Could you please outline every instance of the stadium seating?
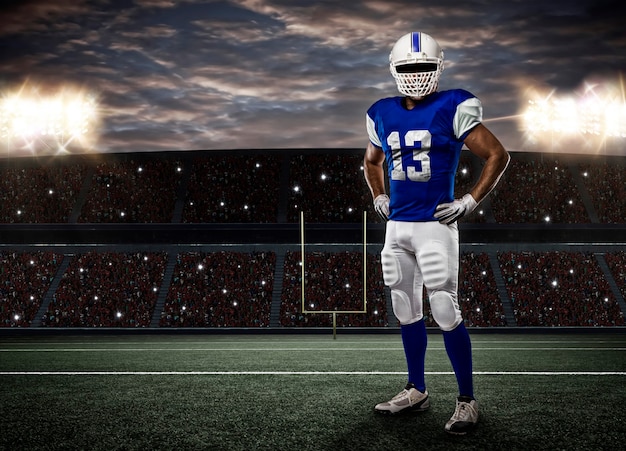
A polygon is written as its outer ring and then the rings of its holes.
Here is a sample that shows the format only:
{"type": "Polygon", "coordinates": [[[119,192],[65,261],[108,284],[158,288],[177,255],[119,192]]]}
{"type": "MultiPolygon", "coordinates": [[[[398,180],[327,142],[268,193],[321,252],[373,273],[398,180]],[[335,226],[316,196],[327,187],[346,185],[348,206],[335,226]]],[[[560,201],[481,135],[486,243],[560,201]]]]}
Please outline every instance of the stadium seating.
{"type": "Polygon", "coordinates": [[[75,256],[66,271],[42,320],[42,325],[49,327],[147,327],[151,320],[164,273],[166,254],[157,252],[118,253],[93,251],[75,256]]]}
{"type": "MultiPolygon", "coordinates": [[[[160,327],[268,327],[270,323],[276,256],[274,252],[183,252],[177,255],[175,268],[160,317],[160,327]]],[[[517,326],[624,326],[624,317],[593,254],[578,252],[507,252],[497,254],[504,284],[511,300],[517,326]]],[[[148,327],[153,316],[157,295],[162,286],[166,255],[162,253],[130,253],[91,252],[73,256],[42,319],[44,327],[148,327]]],[[[10,252],[1,254],[3,284],[0,291],[0,315],[4,327],[29,327],[64,256],[49,252],[10,252]]],[[[307,252],[305,298],[307,311],[358,311],[363,309],[362,286],[362,253],[353,251],[307,252]]],[[[467,327],[500,327],[508,325],[487,253],[462,252],[461,257],[459,301],[467,327]]],[[[283,283],[280,295],[280,327],[328,327],[332,325],[332,315],[326,314],[302,313],[300,252],[287,251],[285,258],[283,283]]],[[[367,314],[336,314],[338,327],[387,327],[389,322],[379,256],[368,254],[367,314]]],[[[623,296],[626,292],[626,252],[605,253],[605,258],[623,296]]],[[[429,312],[428,297],[424,291],[424,313],[427,326],[437,327],[429,312]]]]}
{"type": "Polygon", "coordinates": [[[3,251],[0,255],[0,327],[28,327],[34,319],[41,305],[45,295],[63,259],[63,255],[54,252],[42,251],[29,252],[3,251]]]}
{"type": "Polygon", "coordinates": [[[582,175],[585,187],[588,191],[598,216],[600,222],[609,224],[618,223],[624,223],[626,220],[626,188],[626,165],[622,160],[609,162],[598,161],[591,163],[580,164],[579,168],[582,175]]]}
{"type": "Polygon", "coordinates": [[[553,223],[570,224],[574,223],[583,224],[591,222],[584,206],[580,192],[568,168],[557,160],[539,159],[522,160],[515,157],[515,153],[507,170],[499,183],[494,190],[491,202],[496,222],[508,224],[515,223],[553,223]]]}
{"type": "MultiPolygon", "coordinates": [[[[164,224],[183,228],[196,223],[203,232],[202,224],[222,224],[245,236],[247,224],[294,226],[303,210],[306,223],[348,231],[362,222],[364,209],[373,230],[382,230],[382,223],[374,212],[362,168],[363,151],[359,150],[198,152],[117,155],[53,160],[22,159],[0,161],[0,229],[28,238],[30,225],[41,225],[43,240],[13,249],[10,244],[2,244],[0,307],[1,327],[28,327],[35,321],[45,327],[253,327],[328,327],[333,323],[331,314],[302,314],[299,252],[274,249],[271,242],[260,252],[239,249],[236,243],[221,252],[196,252],[192,243],[171,254],[171,241],[153,243],[150,252],[129,251],[113,243],[86,253],[81,242],[72,243],[74,222],[92,225],[96,237],[102,224],[134,223],[146,234],[164,224]],[[68,224],[63,251],[45,249],[48,223],[61,230],[68,224]],[[169,257],[171,280],[162,280],[169,257]],[[62,276],[57,273],[63,260],[70,265],[62,276]],[[282,291],[275,287],[274,275],[281,277],[282,291]],[[277,269],[278,257],[286,263],[277,269]],[[35,316],[48,307],[41,319],[35,316]],[[162,300],[155,312],[159,292],[162,300]]],[[[461,252],[459,299],[467,327],[541,326],[611,327],[624,325],[623,300],[626,296],[626,257],[623,251],[603,250],[571,252],[566,244],[543,243],[542,251],[521,251],[514,240],[498,249],[498,272],[492,268],[496,252],[461,252]]],[[[511,165],[493,194],[470,216],[461,220],[473,231],[477,223],[489,223],[491,229],[510,231],[547,224],[563,226],[556,230],[579,230],[583,241],[585,230],[619,232],[626,223],[626,164],[619,158],[600,156],[563,156],[513,153],[511,165]]],[[[352,251],[353,242],[307,254],[307,310],[360,310],[362,306],[361,253],[352,251]]],[[[336,314],[337,326],[385,328],[394,323],[382,281],[379,254],[368,255],[367,314],[336,314]]],[[[456,197],[470,190],[480,173],[481,161],[468,152],[462,152],[455,182],[456,197]]],[[[426,294],[425,317],[428,326],[437,327],[430,315],[426,294]]]]}
{"type": "Polygon", "coordinates": [[[507,325],[502,302],[498,293],[494,274],[487,253],[462,252],[460,260],[459,293],[459,304],[462,310],[467,327],[484,327],[503,326],[507,325]]]}
{"type": "Polygon", "coordinates": [[[363,173],[363,154],[301,154],[290,158],[290,176],[288,190],[288,205],[287,218],[288,222],[300,222],[300,211],[304,212],[305,221],[313,223],[363,223],[363,210],[369,211],[368,221],[380,221],[373,210],[371,195],[365,181],[363,173]]]}
{"type": "Polygon", "coordinates": [[[160,160],[156,159],[149,161],[136,161],[106,162],[97,165],[89,192],[78,221],[82,223],[168,223],[172,222],[178,184],[182,177],[182,166],[180,162],[171,160],[160,160]]]}
{"type": "Polygon", "coordinates": [[[279,178],[281,158],[277,155],[265,154],[263,155],[231,155],[215,156],[205,155],[194,160],[190,179],[188,184],[183,215],[183,223],[271,223],[277,221],[279,197],[279,178]]]}
{"type": "Polygon", "coordinates": [[[269,322],[276,255],[272,252],[216,252],[212,253],[186,252],[178,255],[176,265],[164,309],[161,314],[160,325],[165,327],[269,327],[269,322]]]}
{"type": "Polygon", "coordinates": [[[73,165],[64,165],[13,167],[5,167],[0,169],[0,223],[29,223],[33,224],[46,223],[67,223],[76,204],[86,169],[81,163],[73,165]]]}
{"type": "Polygon", "coordinates": [[[622,297],[626,299],[626,251],[617,251],[613,252],[609,252],[604,255],[606,262],[621,293],[622,297]]]}
{"type": "MultiPolygon", "coordinates": [[[[81,210],[77,221],[83,223],[253,223],[300,222],[300,212],[304,211],[306,221],[312,223],[361,223],[363,210],[368,211],[368,222],[378,222],[362,170],[362,151],[353,151],[234,153],[212,152],[173,154],[149,154],[78,159],[51,164],[31,160],[14,164],[0,164],[0,223],[67,223],[73,211],[81,210]],[[185,206],[177,218],[172,215],[177,201],[185,206]],[[78,197],[83,184],[87,189],[85,199],[78,197]],[[92,179],[84,180],[90,169],[93,173],[92,179]]],[[[626,208],[621,200],[626,196],[626,164],[618,159],[576,157],[568,164],[559,159],[538,154],[513,154],[509,168],[489,199],[462,222],[477,223],[493,221],[500,224],[589,224],[593,218],[582,200],[588,196],[599,223],[612,224],[626,222],[626,208]]],[[[468,152],[462,152],[455,183],[455,195],[460,196],[470,190],[480,171],[481,162],[468,152]]]]}
{"type": "Polygon", "coordinates": [[[624,325],[624,319],[617,302],[593,254],[580,252],[554,251],[550,252],[504,252],[497,254],[506,286],[513,305],[518,326],[607,326],[624,325]]]}
{"type": "MultiPolygon", "coordinates": [[[[363,296],[363,253],[354,251],[334,252],[319,251],[305,253],[305,311],[363,311],[365,307],[363,296]]],[[[300,252],[287,252],[285,260],[280,322],[282,326],[288,327],[307,326],[332,326],[332,314],[302,313],[302,269],[300,252]]],[[[386,303],[384,297],[380,257],[368,254],[367,263],[367,313],[340,313],[336,314],[337,326],[355,326],[382,327],[388,325],[386,303]]]]}

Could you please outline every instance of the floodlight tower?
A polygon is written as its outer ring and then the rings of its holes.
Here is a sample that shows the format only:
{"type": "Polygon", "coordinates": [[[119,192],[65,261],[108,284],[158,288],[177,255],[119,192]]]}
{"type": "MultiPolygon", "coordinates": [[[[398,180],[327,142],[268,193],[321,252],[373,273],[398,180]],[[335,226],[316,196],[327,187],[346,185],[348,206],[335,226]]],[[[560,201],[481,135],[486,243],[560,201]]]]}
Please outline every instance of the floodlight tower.
{"type": "Polygon", "coordinates": [[[48,97],[30,97],[20,92],[6,96],[0,103],[0,130],[2,137],[6,137],[7,156],[11,156],[11,146],[21,142],[23,147],[28,147],[32,152],[36,152],[38,144],[55,150],[59,153],[67,150],[67,146],[74,142],[85,147],[91,147],[95,142],[95,133],[98,120],[95,100],[81,92],[74,92],[69,89],[48,97]]]}
{"type": "Polygon", "coordinates": [[[603,91],[611,91],[606,88],[602,90],[591,86],[585,91],[584,95],[570,96],[556,96],[553,91],[543,98],[538,94],[528,102],[526,110],[522,114],[522,127],[530,139],[545,142],[549,140],[549,148],[553,151],[558,143],[573,139],[580,138],[578,142],[583,142],[588,146],[595,145],[597,150],[601,149],[606,153],[608,140],[616,138],[626,138],[626,103],[623,98],[619,98],[610,93],[603,93],[603,91]]]}

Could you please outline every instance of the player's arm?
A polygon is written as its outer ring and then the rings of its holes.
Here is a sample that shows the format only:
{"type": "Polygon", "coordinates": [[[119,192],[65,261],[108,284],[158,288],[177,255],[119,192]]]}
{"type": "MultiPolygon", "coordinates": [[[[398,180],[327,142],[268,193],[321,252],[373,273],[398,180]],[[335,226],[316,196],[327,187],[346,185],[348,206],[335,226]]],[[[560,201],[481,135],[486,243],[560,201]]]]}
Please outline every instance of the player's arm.
{"type": "Polygon", "coordinates": [[[387,220],[389,215],[389,198],[386,193],[384,179],[384,170],[383,165],[385,157],[384,153],[382,149],[369,142],[365,152],[364,161],[364,176],[372,195],[375,209],[382,219],[387,220]]]}
{"type": "Polygon", "coordinates": [[[478,180],[472,189],[460,199],[456,199],[452,202],[438,205],[434,215],[441,223],[450,224],[462,217],[472,212],[497,184],[500,178],[506,169],[510,159],[509,155],[497,138],[482,124],[477,124],[465,138],[464,143],[470,151],[484,160],[484,165],[478,180]]]}
{"type": "Polygon", "coordinates": [[[479,203],[486,197],[497,184],[507,167],[510,160],[510,156],[498,139],[493,135],[489,129],[482,124],[479,124],[470,132],[464,141],[465,144],[470,151],[484,160],[484,166],[478,180],[470,192],[475,201],[479,203]]]}

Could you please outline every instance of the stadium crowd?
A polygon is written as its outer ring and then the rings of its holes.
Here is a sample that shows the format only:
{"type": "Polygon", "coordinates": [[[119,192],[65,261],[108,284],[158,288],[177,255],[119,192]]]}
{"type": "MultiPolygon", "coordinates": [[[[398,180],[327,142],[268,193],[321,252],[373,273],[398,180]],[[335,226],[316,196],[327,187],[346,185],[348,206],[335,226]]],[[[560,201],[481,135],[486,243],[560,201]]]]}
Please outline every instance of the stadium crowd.
{"type": "Polygon", "coordinates": [[[506,326],[507,323],[502,304],[497,289],[495,277],[487,253],[462,252],[460,260],[459,291],[459,304],[462,310],[464,319],[467,327],[483,327],[506,326]]]}
{"type": "Polygon", "coordinates": [[[76,205],[86,169],[82,164],[66,166],[38,166],[21,168],[5,167],[0,170],[0,223],[67,223],[73,210],[76,205]]]}
{"type": "Polygon", "coordinates": [[[605,259],[610,270],[622,295],[622,297],[626,299],[626,251],[616,251],[618,252],[606,253],[605,255],[605,259]]]}
{"type": "Polygon", "coordinates": [[[492,207],[496,222],[505,224],[518,223],[542,223],[583,224],[591,222],[582,200],[580,192],[567,166],[561,165],[558,160],[546,161],[535,160],[525,161],[512,159],[508,168],[501,180],[494,190],[491,200],[492,207]]]}
{"type": "Polygon", "coordinates": [[[26,252],[8,251],[10,252],[0,252],[0,313],[1,327],[14,327],[29,326],[34,319],[41,305],[45,295],[63,259],[63,255],[48,251],[26,252]]]}
{"type": "Polygon", "coordinates": [[[42,325],[51,327],[148,327],[153,314],[158,292],[162,282],[167,257],[165,253],[117,253],[96,251],[74,256],[67,270],[63,275],[59,285],[42,320],[42,325]]]}
{"type": "MultiPolygon", "coordinates": [[[[87,223],[256,223],[299,222],[302,209],[307,223],[361,223],[365,208],[369,222],[378,221],[362,174],[362,152],[320,152],[213,154],[136,156],[58,161],[0,161],[0,222],[5,226],[75,222],[87,223]]],[[[270,323],[276,256],[274,252],[247,253],[229,252],[206,254],[182,251],[177,257],[172,281],[162,281],[167,255],[157,249],[151,253],[93,252],[83,254],[13,251],[6,244],[0,256],[0,318],[2,327],[27,327],[33,322],[63,258],[71,260],[41,320],[46,327],[148,327],[155,313],[162,327],[267,327],[270,323]],[[163,311],[155,312],[158,291],[165,286],[170,288],[162,297],[163,311]]],[[[586,225],[597,220],[599,225],[626,223],[626,165],[619,159],[591,158],[584,162],[564,164],[562,159],[514,154],[508,171],[487,201],[463,222],[494,222],[505,225],[549,223],[586,225]]],[[[601,326],[624,325],[624,319],[617,300],[593,254],[578,252],[502,252],[497,256],[505,287],[518,326],[601,326]]],[[[306,290],[307,310],[361,310],[363,302],[361,252],[340,252],[307,253],[306,290]]],[[[468,327],[508,326],[488,254],[464,253],[461,257],[459,300],[468,327]]],[[[301,309],[299,252],[286,252],[279,322],[283,327],[330,326],[333,317],[327,314],[303,314],[301,309]]],[[[337,314],[337,325],[384,327],[390,324],[378,256],[371,254],[368,258],[367,314],[337,314]]],[[[457,195],[468,191],[478,175],[481,163],[467,152],[462,153],[454,189],[457,195]]],[[[626,255],[622,252],[605,252],[604,256],[623,299],[626,295],[626,255]]],[[[429,315],[427,298],[424,311],[429,326],[437,326],[429,315]]]]}
{"type": "Polygon", "coordinates": [[[187,190],[183,215],[183,223],[269,223],[276,222],[279,196],[279,174],[281,160],[279,156],[267,154],[262,157],[238,155],[229,155],[218,158],[204,157],[195,159],[187,190]]]}
{"type": "MultiPolygon", "coordinates": [[[[366,313],[336,313],[336,326],[352,326],[383,327],[388,325],[387,311],[379,256],[367,255],[367,273],[366,302],[363,296],[363,252],[343,251],[345,252],[305,252],[305,285],[304,290],[305,312],[327,311],[357,312],[366,310],[366,313]]],[[[290,252],[286,254],[285,260],[280,318],[281,325],[286,327],[311,326],[332,326],[332,314],[303,313],[301,252],[290,252]]]]}
{"type": "Polygon", "coordinates": [[[167,223],[172,222],[177,188],[182,176],[182,166],[180,162],[168,160],[155,160],[138,162],[132,160],[120,162],[98,164],[93,175],[92,184],[78,221],[84,223],[167,223]]]}
{"type": "Polygon", "coordinates": [[[305,221],[315,223],[359,223],[363,221],[363,210],[369,211],[368,217],[379,220],[373,210],[371,196],[364,179],[363,170],[363,155],[353,155],[339,154],[335,155],[309,154],[294,156],[290,161],[290,175],[288,195],[289,196],[287,218],[288,222],[300,222],[300,212],[303,211],[305,221]]]}
{"type": "Polygon", "coordinates": [[[191,252],[178,254],[175,270],[160,321],[161,327],[268,327],[269,323],[276,256],[274,252],[222,252],[208,253],[191,252]]]}
{"type": "Polygon", "coordinates": [[[514,309],[517,326],[609,326],[624,325],[624,317],[596,260],[591,253],[555,251],[551,252],[504,252],[497,254],[506,286],[514,309]]]}
{"type": "MultiPolygon", "coordinates": [[[[0,318],[2,327],[28,327],[33,320],[54,277],[62,277],[42,319],[43,327],[148,327],[155,312],[156,300],[162,286],[167,257],[165,253],[132,253],[94,252],[64,257],[72,260],[63,275],[56,274],[64,255],[50,252],[13,252],[0,253],[0,318]]],[[[174,271],[160,316],[160,327],[269,327],[277,255],[272,251],[258,252],[183,252],[177,255],[174,271]]],[[[497,255],[505,287],[512,304],[517,326],[624,326],[624,316],[593,254],[580,252],[519,252],[507,251],[497,255]]],[[[363,311],[362,253],[350,251],[332,252],[307,252],[305,262],[305,300],[307,311],[363,311]]],[[[484,253],[462,252],[461,257],[459,300],[467,327],[508,326],[488,255],[484,253]]],[[[302,313],[300,252],[287,251],[285,258],[280,308],[280,325],[286,327],[329,326],[333,323],[331,314],[302,313]]],[[[367,265],[367,313],[337,313],[336,320],[339,327],[386,327],[389,323],[379,256],[370,253],[367,265]]],[[[626,293],[626,251],[603,254],[623,297],[626,293]]],[[[428,296],[424,290],[424,312],[428,327],[437,327],[429,313],[428,296]]]]}
{"type": "Polygon", "coordinates": [[[597,162],[593,164],[583,164],[579,166],[583,177],[584,184],[589,193],[600,222],[609,224],[622,223],[626,221],[626,189],[626,164],[622,161],[618,162],[597,162]]]}
{"type": "MultiPolygon", "coordinates": [[[[262,155],[211,155],[207,153],[182,161],[173,157],[118,160],[47,165],[16,167],[8,164],[0,165],[0,223],[67,223],[73,210],[80,209],[79,223],[169,223],[174,221],[186,223],[270,223],[282,221],[300,222],[300,210],[305,212],[305,221],[316,223],[360,223],[363,219],[362,211],[368,211],[368,222],[378,221],[362,173],[362,153],[296,153],[288,156],[267,152],[262,155]],[[79,193],[91,166],[94,174],[86,184],[88,190],[85,199],[79,199],[79,193]],[[182,215],[174,220],[173,213],[177,199],[184,204],[182,215]],[[288,158],[289,176],[281,178],[282,160],[288,158]],[[184,179],[186,186],[178,188],[184,179]]],[[[599,160],[570,166],[555,159],[513,155],[509,169],[486,203],[462,221],[475,223],[493,220],[501,224],[530,223],[589,224],[591,216],[582,201],[584,192],[588,193],[600,223],[612,224],[626,221],[626,208],[621,200],[626,196],[625,167],[624,162],[599,160]],[[580,170],[583,181],[578,186],[569,168],[580,170]]],[[[467,153],[463,153],[458,167],[455,190],[457,196],[467,192],[478,176],[480,162],[467,153]]]]}

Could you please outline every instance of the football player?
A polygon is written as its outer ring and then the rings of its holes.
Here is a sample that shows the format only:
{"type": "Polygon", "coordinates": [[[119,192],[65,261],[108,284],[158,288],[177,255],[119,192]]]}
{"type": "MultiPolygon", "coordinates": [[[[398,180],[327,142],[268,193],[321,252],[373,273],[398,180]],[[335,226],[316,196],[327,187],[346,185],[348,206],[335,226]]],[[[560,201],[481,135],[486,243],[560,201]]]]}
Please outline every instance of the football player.
{"type": "Polygon", "coordinates": [[[474,396],[472,368],[471,341],[462,318],[458,300],[459,240],[457,220],[471,213],[496,185],[508,165],[509,155],[497,138],[482,123],[482,106],[480,100],[467,91],[459,89],[438,91],[439,78],[444,68],[444,54],[439,44],[428,34],[414,31],[401,37],[394,45],[390,54],[390,71],[402,96],[380,99],[369,108],[366,115],[366,125],[369,141],[364,158],[365,177],[371,192],[375,209],[386,222],[385,242],[381,254],[384,283],[390,287],[394,314],[399,321],[408,370],[407,386],[390,400],[376,405],[375,410],[383,414],[429,409],[429,399],[424,373],[427,333],[423,317],[423,286],[427,290],[432,316],[442,331],[446,350],[456,376],[459,392],[454,413],[444,428],[451,434],[466,434],[478,422],[478,406],[474,396]],[[462,145],[485,161],[479,178],[471,190],[460,198],[454,199],[454,181],[462,145]],[[389,194],[386,193],[384,167],[386,159],[389,194]]]}

